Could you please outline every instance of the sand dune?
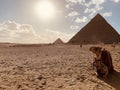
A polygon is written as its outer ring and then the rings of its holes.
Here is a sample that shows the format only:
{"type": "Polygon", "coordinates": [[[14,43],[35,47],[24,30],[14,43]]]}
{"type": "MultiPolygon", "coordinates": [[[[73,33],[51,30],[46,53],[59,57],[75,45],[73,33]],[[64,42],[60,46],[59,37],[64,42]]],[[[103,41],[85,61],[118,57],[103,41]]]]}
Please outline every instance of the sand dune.
{"type": "Polygon", "coordinates": [[[42,45],[38,46],[32,45],[28,47],[21,46],[17,47],[0,47],[0,90],[119,90],[120,88],[120,49],[118,46],[115,48],[111,48],[110,45],[104,45],[103,47],[107,49],[111,52],[113,60],[113,62],[116,72],[108,77],[108,78],[103,80],[96,78],[95,73],[95,71],[92,66],[92,63],[94,55],[90,52],[88,50],[90,46],[90,45],[83,46],[83,48],[80,48],[79,45],[42,45]]]}

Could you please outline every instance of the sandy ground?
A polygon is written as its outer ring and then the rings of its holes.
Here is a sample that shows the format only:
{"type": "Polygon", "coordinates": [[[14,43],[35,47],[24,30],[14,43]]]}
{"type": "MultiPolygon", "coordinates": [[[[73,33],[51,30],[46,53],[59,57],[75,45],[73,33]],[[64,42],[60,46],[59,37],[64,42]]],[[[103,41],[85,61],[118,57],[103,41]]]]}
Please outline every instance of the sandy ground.
{"type": "Polygon", "coordinates": [[[89,45],[85,46],[82,47],[84,48],[80,48],[79,45],[48,45],[28,46],[18,46],[14,47],[10,46],[6,46],[2,45],[4,46],[0,46],[0,90],[120,90],[120,47],[112,48],[108,45],[104,45],[103,47],[110,51],[112,55],[114,67],[116,71],[114,74],[108,76],[108,78],[103,80],[96,78],[95,71],[93,68],[92,63],[94,56],[91,52],[88,51],[88,50],[90,46],[89,45]]]}

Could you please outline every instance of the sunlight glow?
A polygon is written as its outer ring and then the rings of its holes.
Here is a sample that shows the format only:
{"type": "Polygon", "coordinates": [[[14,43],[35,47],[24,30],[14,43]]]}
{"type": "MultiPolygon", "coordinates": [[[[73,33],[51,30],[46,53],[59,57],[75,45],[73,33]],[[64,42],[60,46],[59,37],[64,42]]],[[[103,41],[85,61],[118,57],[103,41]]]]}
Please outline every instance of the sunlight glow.
{"type": "Polygon", "coordinates": [[[35,11],[38,16],[42,19],[47,20],[53,18],[55,14],[55,8],[53,4],[52,2],[51,4],[51,2],[47,0],[43,0],[43,1],[38,2],[35,7],[35,11]]]}

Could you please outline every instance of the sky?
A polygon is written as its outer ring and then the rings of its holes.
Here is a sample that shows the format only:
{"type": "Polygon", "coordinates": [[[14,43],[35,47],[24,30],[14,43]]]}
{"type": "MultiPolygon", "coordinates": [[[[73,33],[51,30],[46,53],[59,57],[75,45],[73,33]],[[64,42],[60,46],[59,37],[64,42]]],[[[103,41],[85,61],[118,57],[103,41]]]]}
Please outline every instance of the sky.
{"type": "Polygon", "coordinates": [[[120,32],[120,6],[120,0],[0,0],[0,42],[22,43],[50,43],[54,42],[57,38],[61,38],[64,42],[66,42],[70,39],[82,28],[98,13],[100,13],[109,23],[110,24],[114,27],[119,34],[120,32]]]}

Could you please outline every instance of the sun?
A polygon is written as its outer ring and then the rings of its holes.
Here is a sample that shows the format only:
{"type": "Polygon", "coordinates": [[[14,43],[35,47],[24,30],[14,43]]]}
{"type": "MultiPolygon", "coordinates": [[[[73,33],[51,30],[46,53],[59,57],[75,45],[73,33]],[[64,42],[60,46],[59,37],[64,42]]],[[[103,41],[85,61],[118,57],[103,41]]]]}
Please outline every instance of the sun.
{"type": "Polygon", "coordinates": [[[51,2],[49,1],[51,0],[43,0],[39,2],[38,2],[35,7],[35,11],[38,16],[42,19],[46,19],[45,20],[53,18],[55,14],[55,8],[53,3],[51,2]]]}

